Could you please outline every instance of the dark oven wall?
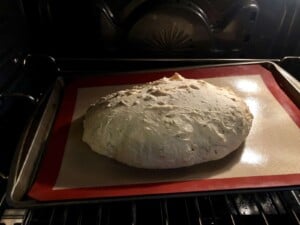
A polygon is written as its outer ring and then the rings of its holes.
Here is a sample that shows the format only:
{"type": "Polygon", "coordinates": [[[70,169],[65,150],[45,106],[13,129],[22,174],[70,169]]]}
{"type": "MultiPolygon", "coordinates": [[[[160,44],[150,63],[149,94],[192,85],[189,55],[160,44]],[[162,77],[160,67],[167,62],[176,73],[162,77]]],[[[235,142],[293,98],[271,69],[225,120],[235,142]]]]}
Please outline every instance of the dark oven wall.
{"type": "Polygon", "coordinates": [[[84,0],[79,1],[63,0],[23,0],[25,12],[26,12],[32,37],[31,42],[35,52],[48,53],[55,55],[110,57],[191,57],[216,57],[279,58],[288,55],[300,55],[300,30],[296,28],[300,21],[300,2],[296,0],[169,0],[165,1],[159,0],[84,0]]]}
{"type": "Polygon", "coordinates": [[[3,198],[3,194],[6,188],[7,177],[9,173],[11,160],[21,134],[36,105],[36,100],[40,98],[40,95],[47,86],[49,82],[48,76],[55,76],[55,74],[48,64],[48,59],[44,57],[39,63],[39,67],[43,69],[47,67],[47,70],[42,71],[32,67],[29,68],[33,57],[27,57],[27,61],[23,60],[26,55],[31,52],[30,47],[30,40],[32,40],[28,28],[28,21],[23,10],[23,2],[18,0],[5,0],[0,2],[0,132],[1,140],[0,161],[0,215],[3,198]],[[36,97],[33,100],[32,96],[36,97]]]}

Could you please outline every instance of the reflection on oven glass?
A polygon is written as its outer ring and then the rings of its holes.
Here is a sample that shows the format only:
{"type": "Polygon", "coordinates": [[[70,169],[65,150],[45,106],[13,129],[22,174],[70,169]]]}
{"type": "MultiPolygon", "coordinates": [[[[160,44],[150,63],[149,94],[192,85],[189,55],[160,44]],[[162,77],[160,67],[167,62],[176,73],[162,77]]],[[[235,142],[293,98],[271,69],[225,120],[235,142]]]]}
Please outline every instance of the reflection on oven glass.
{"type": "Polygon", "coordinates": [[[261,107],[261,105],[259,103],[258,99],[253,97],[246,97],[244,100],[248,106],[250,110],[250,111],[253,115],[255,117],[258,113],[261,107]]]}
{"type": "Polygon", "coordinates": [[[265,158],[263,156],[252,149],[250,148],[246,148],[242,155],[241,160],[241,162],[248,164],[261,164],[265,163],[265,158]]]}
{"type": "Polygon", "coordinates": [[[243,79],[236,81],[236,86],[239,91],[244,92],[253,93],[258,91],[259,87],[257,83],[253,81],[244,79],[243,79]]]}

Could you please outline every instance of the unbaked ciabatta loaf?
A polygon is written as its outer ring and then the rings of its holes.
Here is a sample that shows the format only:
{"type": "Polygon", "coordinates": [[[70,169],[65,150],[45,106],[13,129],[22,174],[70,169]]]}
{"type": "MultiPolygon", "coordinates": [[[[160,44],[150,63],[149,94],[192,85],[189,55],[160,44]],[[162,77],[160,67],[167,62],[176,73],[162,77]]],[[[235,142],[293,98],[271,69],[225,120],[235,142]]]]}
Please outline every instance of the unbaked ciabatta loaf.
{"type": "Polygon", "coordinates": [[[84,126],[83,141],[87,143],[93,151],[134,167],[153,169],[162,169],[184,167],[208,161],[219,159],[227,155],[239,147],[248,135],[252,122],[253,117],[244,101],[230,90],[218,87],[201,80],[187,79],[176,73],[171,78],[165,78],[129,89],[119,91],[102,98],[88,109],[84,119],[84,126]]]}

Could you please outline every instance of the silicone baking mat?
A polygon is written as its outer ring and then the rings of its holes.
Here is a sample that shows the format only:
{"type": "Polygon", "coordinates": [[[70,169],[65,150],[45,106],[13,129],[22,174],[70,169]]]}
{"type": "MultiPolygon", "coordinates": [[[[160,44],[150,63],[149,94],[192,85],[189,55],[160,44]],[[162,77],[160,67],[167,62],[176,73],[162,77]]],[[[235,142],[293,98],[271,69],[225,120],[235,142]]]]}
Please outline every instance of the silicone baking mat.
{"type": "Polygon", "coordinates": [[[100,155],[90,150],[88,146],[82,142],[82,118],[90,104],[95,102],[102,96],[120,89],[128,88],[135,84],[155,80],[165,76],[170,76],[176,71],[152,72],[106,76],[79,79],[67,87],[49,142],[45,156],[43,160],[36,179],[29,193],[31,197],[40,201],[129,196],[219,190],[287,186],[300,184],[300,164],[298,163],[300,156],[299,148],[300,144],[300,114],[299,110],[280,88],[276,82],[271,72],[259,65],[244,65],[201,69],[175,70],[187,78],[202,79],[219,86],[229,87],[244,99],[254,116],[253,124],[250,133],[245,142],[239,149],[223,159],[185,168],[165,170],[148,170],[132,168],[100,155]]]}

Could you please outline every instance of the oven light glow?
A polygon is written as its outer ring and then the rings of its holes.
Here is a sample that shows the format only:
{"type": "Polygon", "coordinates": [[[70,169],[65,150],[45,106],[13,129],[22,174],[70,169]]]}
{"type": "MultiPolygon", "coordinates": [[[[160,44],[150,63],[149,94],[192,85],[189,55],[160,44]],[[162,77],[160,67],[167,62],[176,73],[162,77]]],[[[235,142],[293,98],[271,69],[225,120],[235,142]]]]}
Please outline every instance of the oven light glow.
{"type": "Polygon", "coordinates": [[[262,106],[259,103],[258,99],[252,97],[248,97],[244,99],[246,100],[245,101],[250,110],[250,111],[254,116],[257,115],[262,106]]]}
{"type": "Polygon", "coordinates": [[[236,84],[236,86],[240,91],[245,92],[249,92],[254,93],[252,92],[257,92],[259,88],[257,84],[257,83],[254,82],[250,80],[242,79],[243,80],[238,80],[236,84]]]}
{"type": "Polygon", "coordinates": [[[259,154],[254,151],[250,149],[245,149],[245,151],[242,155],[241,161],[244,163],[251,164],[262,164],[264,161],[264,157],[260,154],[259,154]]]}

